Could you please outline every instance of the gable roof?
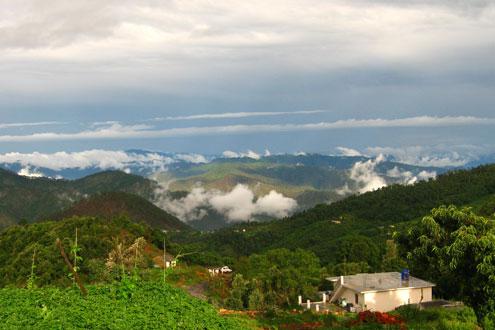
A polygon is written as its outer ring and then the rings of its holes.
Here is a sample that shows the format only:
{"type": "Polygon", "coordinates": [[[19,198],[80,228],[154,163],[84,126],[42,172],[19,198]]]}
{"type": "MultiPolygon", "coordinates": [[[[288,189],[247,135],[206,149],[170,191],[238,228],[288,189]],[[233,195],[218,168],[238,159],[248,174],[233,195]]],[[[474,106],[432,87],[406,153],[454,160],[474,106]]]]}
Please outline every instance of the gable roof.
{"type": "MultiPolygon", "coordinates": [[[[353,275],[343,276],[344,282],[342,286],[359,293],[396,290],[400,289],[423,288],[434,287],[435,284],[409,275],[409,281],[402,281],[400,272],[386,272],[384,273],[365,273],[353,275]]],[[[333,281],[339,281],[341,277],[332,277],[327,279],[333,281]]]]}

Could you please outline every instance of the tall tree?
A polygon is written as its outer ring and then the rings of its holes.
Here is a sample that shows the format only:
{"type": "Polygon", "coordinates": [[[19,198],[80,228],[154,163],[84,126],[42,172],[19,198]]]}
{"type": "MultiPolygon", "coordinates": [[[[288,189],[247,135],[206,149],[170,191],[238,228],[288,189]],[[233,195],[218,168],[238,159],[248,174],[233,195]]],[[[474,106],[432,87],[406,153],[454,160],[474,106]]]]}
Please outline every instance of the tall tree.
{"type": "Polygon", "coordinates": [[[495,233],[493,222],[475,214],[468,208],[460,209],[454,206],[443,206],[432,210],[431,215],[425,217],[417,224],[411,227],[407,232],[397,235],[397,240],[402,254],[406,257],[413,273],[433,281],[437,284],[436,293],[446,298],[460,299],[475,308],[479,316],[487,315],[495,312],[495,233]]]}

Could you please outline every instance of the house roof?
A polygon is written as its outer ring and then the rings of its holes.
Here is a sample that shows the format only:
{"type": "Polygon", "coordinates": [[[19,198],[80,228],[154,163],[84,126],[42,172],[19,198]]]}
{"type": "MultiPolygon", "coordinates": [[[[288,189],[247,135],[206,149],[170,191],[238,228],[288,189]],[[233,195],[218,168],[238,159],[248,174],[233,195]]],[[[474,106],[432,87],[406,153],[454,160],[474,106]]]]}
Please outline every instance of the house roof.
{"type": "MultiPolygon", "coordinates": [[[[359,293],[396,290],[399,289],[433,287],[435,284],[409,275],[409,281],[402,281],[400,272],[386,272],[384,273],[365,273],[353,275],[343,276],[344,281],[343,286],[359,293]]],[[[327,280],[334,281],[339,281],[341,277],[332,277],[327,280]]]]}

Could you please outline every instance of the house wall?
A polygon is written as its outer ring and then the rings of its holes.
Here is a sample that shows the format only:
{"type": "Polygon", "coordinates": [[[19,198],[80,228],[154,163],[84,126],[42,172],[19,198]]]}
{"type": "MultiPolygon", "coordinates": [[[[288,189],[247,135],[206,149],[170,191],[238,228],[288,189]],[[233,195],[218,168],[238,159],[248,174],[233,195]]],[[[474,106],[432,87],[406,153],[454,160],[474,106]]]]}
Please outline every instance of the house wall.
{"type": "Polygon", "coordinates": [[[363,294],[358,294],[358,302],[356,305],[355,298],[356,292],[347,288],[344,288],[340,297],[345,299],[347,303],[351,303],[355,306],[364,306],[365,299],[363,294]]]}
{"type": "Polygon", "coordinates": [[[366,309],[374,311],[387,312],[393,310],[401,305],[418,303],[423,302],[427,302],[432,300],[432,288],[416,288],[412,289],[399,289],[390,291],[376,292],[364,293],[364,302],[366,306],[366,309]],[[424,298],[421,300],[421,295],[424,298]]]}

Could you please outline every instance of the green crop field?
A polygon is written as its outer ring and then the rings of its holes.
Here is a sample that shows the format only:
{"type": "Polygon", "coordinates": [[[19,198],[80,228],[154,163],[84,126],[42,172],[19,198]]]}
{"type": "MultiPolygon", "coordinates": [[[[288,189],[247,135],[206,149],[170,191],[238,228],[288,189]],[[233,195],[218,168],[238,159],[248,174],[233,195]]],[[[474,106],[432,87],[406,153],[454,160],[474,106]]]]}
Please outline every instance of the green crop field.
{"type": "Polygon", "coordinates": [[[132,297],[122,298],[122,290],[131,290],[118,284],[93,286],[88,287],[89,294],[85,299],[77,289],[46,288],[29,290],[16,288],[5,288],[0,290],[0,329],[157,329],[253,329],[253,321],[246,319],[219,316],[217,311],[212,305],[190,296],[180,289],[174,288],[167,284],[140,281],[136,283],[132,291],[132,297]]]}

